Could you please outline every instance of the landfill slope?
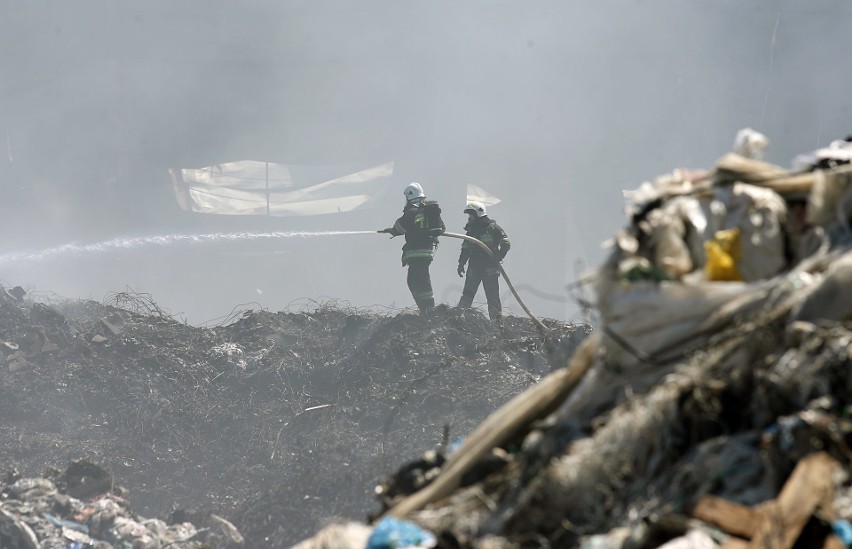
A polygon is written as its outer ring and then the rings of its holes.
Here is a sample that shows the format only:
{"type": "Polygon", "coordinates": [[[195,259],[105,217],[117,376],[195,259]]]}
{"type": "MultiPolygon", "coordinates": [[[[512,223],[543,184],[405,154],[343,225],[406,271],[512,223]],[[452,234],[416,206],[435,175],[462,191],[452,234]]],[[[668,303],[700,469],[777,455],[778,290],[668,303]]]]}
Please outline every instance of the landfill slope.
{"type": "Polygon", "coordinates": [[[3,290],[0,307],[0,464],[13,477],[38,477],[51,467],[61,470],[76,458],[88,457],[112,473],[116,483],[126,487],[135,512],[164,519],[177,509],[217,513],[236,524],[249,547],[288,547],[334,519],[366,520],[369,512],[379,510],[372,491],[382,476],[425,452],[467,434],[490,413],[562,364],[589,331],[588,327],[545,320],[549,332],[545,340],[529,319],[509,317],[500,329],[479,312],[439,307],[430,320],[404,312],[359,311],[329,303],[298,312],[243,311],[223,326],[204,328],[190,326],[168,317],[149,296],[124,293],[113,296],[109,304],[64,299],[38,300],[3,290]]]}

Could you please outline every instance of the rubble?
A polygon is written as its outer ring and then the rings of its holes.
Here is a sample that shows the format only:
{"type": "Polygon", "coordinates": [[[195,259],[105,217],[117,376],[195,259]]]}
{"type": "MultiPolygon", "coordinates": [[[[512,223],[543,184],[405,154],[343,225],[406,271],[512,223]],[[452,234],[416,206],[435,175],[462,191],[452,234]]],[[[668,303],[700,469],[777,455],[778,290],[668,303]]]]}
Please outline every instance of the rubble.
{"type": "Polygon", "coordinates": [[[211,537],[216,516],[234,525],[230,539],[242,538],[246,547],[289,547],[336,518],[362,521],[379,507],[372,491],[384,475],[416,455],[467,434],[492,411],[558,367],[589,332],[590,327],[544,320],[549,335],[543,342],[537,326],[527,319],[509,316],[499,330],[481,313],[440,306],[430,321],[406,311],[362,311],[336,303],[315,303],[295,311],[237,310],[216,327],[193,327],[172,318],[147,295],[123,292],[102,303],[42,297],[0,302],[0,434],[0,472],[16,469],[29,478],[38,478],[48,466],[60,467],[84,457],[112,472],[108,479],[88,474],[82,486],[67,481],[62,489],[86,502],[88,487],[127,486],[124,498],[139,515],[159,517],[168,524],[190,522],[211,537]]]}
{"type": "Polygon", "coordinates": [[[147,519],[136,514],[114,485],[111,473],[98,465],[84,460],[74,461],[58,478],[21,478],[0,486],[0,547],[12,549],[94,548],[130,547],[142,549],[157,549],[171,545],[199,549],[211,547],[212,542],[218,547],[233,549],[244,546],[235,527],[220,517],[216,517],[215,528],[196,526],[189,522],[173,522],[169,524],[159,519],[147,519]]]}
{"type": "Polygon", "coordinates": [[[631,192],[626,227],[612,240],[612,255],[593,275],[600,324],[565,365],[516,397],[478,426],[455,452],[438,459],[420,484],[404,491],[385,486],[380,495],[383,511],[374,518],[395,517],[412,521],[434,534],[441,547],[504,548],[543,547],[622,548],[740,547],[841,547],[850,522],[852,415],[852,294],[848,292],[852,249],[852,169],[845,155],[848,140],[812,157],[816,160],[795,173],[759,160],[766,142],[752,139],[736,153],[723,156],[711,170],[676,170],[631,192]],[[498,451],[504,460],[499,468],[485,470],[474,483],[458,481],[488,464],[486,457],[498,451]]]}

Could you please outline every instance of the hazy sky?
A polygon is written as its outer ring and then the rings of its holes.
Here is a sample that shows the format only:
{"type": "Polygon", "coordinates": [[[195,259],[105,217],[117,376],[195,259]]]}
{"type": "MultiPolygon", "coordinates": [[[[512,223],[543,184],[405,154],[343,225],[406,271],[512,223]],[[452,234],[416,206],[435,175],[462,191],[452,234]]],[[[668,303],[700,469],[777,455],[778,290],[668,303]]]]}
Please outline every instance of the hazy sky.
{"type": "MultiPolygon", "coordinates": [[[[228,1],[0,0],[0,229],[0,254],[127,237],[196,232],[361,230],[388,227],[400,213],[404,184],[417,179],[443,206],[449,230],[462,231],[465,184],[474,183],[504,199],[490,211],[510,235],[513,248],[504,266],[534,312],[544,317],[579,319],[577,305],[541,295],[568,297],[564,286],[578,275],[578,264],[593,268],[605,257],[600,244],[622,225],[622,190],[677,167],[706,168],[730,148],[736,130],[749,125],[770,137],[768,160],[789,167],[792,157],[852,133],[851,4],[848,0],[690,0],[526,0],[228,1]],[[395,190],[366,212],[302,218],[242,218],[193,215],[178,209],[167,173],[168,167],[197,167],[243,159],[317,165],[396,161],[395,190]]],[[[198,324],[227,314],[236,305],[249,302],[277,311],[295,300],[338,298],[353,305],[412,306],[399,260],[401,241],[378,234],[209,245],[137,248],[116,253],[72,253],[39,260],[0,261],[0,281],[66,296],[102,299],[107,292],[131,288],[153,294],[161,306],[198,324]]],[[[462,286],[455,272],[459,241],[443,240],[432,270],[437,301],[455,304],[462,286]]],[[[523,312],[508,293],[504,303],[518,314],[523,312]]]]}

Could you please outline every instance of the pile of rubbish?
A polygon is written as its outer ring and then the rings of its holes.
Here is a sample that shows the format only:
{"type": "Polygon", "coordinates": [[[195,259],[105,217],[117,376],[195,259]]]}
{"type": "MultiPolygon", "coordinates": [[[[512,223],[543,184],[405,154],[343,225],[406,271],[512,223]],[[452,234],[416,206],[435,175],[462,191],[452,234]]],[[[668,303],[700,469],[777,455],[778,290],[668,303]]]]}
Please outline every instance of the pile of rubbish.
{"type": "Polygon", "coordinates": [[[337,302],[305,303],[303,309],[290,311],[236,310],[215,327],[193,327],[170,316],[148,295],[130,290],[108,295],[104,302],[70,300],[20,287],[0,287],[0,478],[7,474],[8,496],[0,497],[2,514],[19,539],[32,539],[21,524],[28,524],[43,548],[88,542],[54,544],[64,530],[51,530],[44,513],[88,527],[88,537],[121,548],[126,540],[104,523],[94,525],[84,520],[83,510],[102,504],[143,526],[131,530],[155,539],[150,546],[134,539],[133,547],[162,547],[169,543],[186,548],[194,531],[209,529],[212,514],[231,522],[249,547],[289,547],[336,519],[364,520],[379,507],[373,491],[380,478],[430,448],[464,437],[499,406],[558,368],[590,332],[590,327],[545,320],[546,339],[529,319],[507,316],[499,329],[481,312],[439,306],[430,320],[408,311],[359,310],[337,302]],[[127,489],[121,494],[105,494],[97,500],[64,492],[56,475],[44,472],[84,458],[99,465],[127,489]],[[34,504],[22,486],[35,481],[51,496],[34,504]],[[171,527],[137,518],[125,504],[142,516],[163,518],[171,527]],[[68,494],[81,503],[65,501],[68,494]]]}
{"type": "Polygon", "coordinates": [[[395,547],[370,540],[387,518],[429,534],[414,546],[492,549],[531,547],[581,547],[585,548],[852,547],[852,395],[852,137],[796,159],[793,171],[760,160],[768,140],[750,129],[737,135],[734,152],[724,155],[711,170],[678,170],[642,185],[630,195],[626,226],[613,238],[611,255],[592,277],[600,323],[565,364],[493,413],[457,446],[440,448],[392,474],[377,492],[383,509],[367,524],[339,521],[300,543],[298,549],[395,547]]]}
{"type": "Polygon", "coordinates": [[[8,549],[25,549],[54,548],[71,549],[125,547],[144,549],[156,549],[171,546],[199,549],[214,547],[233,549],[244,547],[243,538],[230,522],[212,513],[198,518],[204,521],[203,526],[186,521],[186,513],[174,512],[169,523],[159,519],[147,519],[136,514],[122,494],[126,490],[114,484],[114,478],[110,472],[96,464],[85,460],[71,462],[64,472],[50,470],[50,478],[19,478],[13,473],[7,475],[0,487],[0,547],[8,549]]]}

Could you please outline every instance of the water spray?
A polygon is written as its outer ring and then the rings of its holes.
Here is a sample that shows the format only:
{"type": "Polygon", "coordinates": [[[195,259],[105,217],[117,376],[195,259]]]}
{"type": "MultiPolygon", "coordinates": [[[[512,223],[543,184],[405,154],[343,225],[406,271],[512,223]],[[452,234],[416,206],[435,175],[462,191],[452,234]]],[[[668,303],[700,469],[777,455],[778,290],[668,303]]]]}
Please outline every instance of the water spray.
{"type": "Polygon", "coordinates": [[[0,265],[13,262],[30,261],[37,261],[63,255],[74,254],[100,253],[112,251],[125,250],[153,246],[168,246],[186,244],[195,244],[272,239],[279,239],[283,238],[371,234],[376,231],[321,231],[317,232],[299,231],[251,232],[167,235],[131,238],[118,238],[97,243],[85,244],[68,244],[33,252],[19,252],[0,255],[0,265]]]}
{"type": "MultiPolygon", "coordinates": [[[[250,232],[196,234],[183,234],[128,238],[119,238],[91,244],[67,244],[33,252],[17,252],[0,255],[0,265],[15,262],[32,262],[70,254],[83,254],[135,249],[152,246],[167,246],[187,244],[196,244],[285,238],[375,234],[376,230],[366,231],[296,231],[250,232]]],[[[519,304],[542,332],[546,331],[546,327],[532,313],[518,294],[501,264],[496,262],[500,272],[519,304]]],[[[489,256],[494,257],[492,251],[478,239],[465,235],[445,231],[441,236],[466,240],[482,248],[489,256]]]]}

